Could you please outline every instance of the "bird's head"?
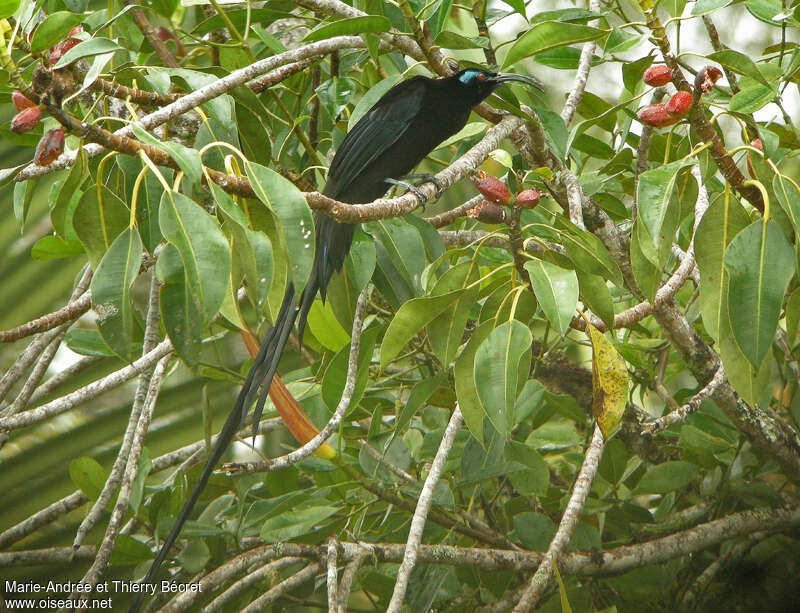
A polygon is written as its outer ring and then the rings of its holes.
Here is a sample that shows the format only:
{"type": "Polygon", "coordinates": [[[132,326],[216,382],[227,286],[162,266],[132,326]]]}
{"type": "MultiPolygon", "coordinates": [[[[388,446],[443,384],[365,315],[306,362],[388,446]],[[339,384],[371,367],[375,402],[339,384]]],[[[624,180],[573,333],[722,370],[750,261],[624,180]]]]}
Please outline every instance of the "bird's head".
{"type": "Polygon", "coordinates": [[[541,90],[542,86],[537,80],[529,76],[512,73],[496,73],[474,68],[468,68],[460,71],[451,77],[458,82],[465,95],[471,98],[476,104],[483,100],[501,85],[511,82],[519,82],[541,90]]]}

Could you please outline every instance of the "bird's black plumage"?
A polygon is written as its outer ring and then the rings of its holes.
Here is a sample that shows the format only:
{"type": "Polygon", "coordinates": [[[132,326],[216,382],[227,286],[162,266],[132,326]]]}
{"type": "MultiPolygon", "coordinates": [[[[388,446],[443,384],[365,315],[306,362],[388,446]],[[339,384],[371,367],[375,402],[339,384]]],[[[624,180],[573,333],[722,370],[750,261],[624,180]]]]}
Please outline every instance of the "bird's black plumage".
{"type": "MultiPolygon", "coordinates": [[[[323,194],[349,204],[368,203],[382,196],[388,189],[387,179],[398,179],[408,174],[419,162],[442,142],[463,128],[472,109],[505,82],[516,81],[539,87],[533,79],[520,75],[497,73],[467,68],[450,77],[439,79],[415,76],[394,86],[367,112],[345,136],[332,161],[323,194]]],[[[267,393],[289,335],[298,317],[298,335],[301,340],[308,313],[318,292],[325,299],[328,284],[334,272],[341,269],[351,245],[355,225],[337,221],[321,213],[315,213],[315,254],[311,273],[295,308],[295,286],[289,282],[278,316],[263,342],[232,410],[193,489],[154,561],[144,581],[151,583],[213,471],[238,429],[243,423],[260,385],[264,385],[252,417],[254,436],[266,399],[267,393]]],[[[138,611],[142,598],[141,594],[130,611],[138,611]]]]}

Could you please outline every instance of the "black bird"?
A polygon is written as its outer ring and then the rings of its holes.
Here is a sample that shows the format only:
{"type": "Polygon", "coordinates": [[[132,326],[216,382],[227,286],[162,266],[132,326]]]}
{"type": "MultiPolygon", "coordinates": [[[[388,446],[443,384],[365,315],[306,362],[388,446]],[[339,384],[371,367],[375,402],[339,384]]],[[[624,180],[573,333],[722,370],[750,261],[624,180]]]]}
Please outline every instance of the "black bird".
{"type": "MultiPolygon", "coordinates": [[[[465,126],[471,110],[504,83],[518,82],[540,88],[538,82],[531,77],[509,73],[495,73],[469,67],[450,77],[438,79],[415,76],[394,86],[367,112],[345,136],[332,161],[323,194],[340,201],[352,204],[368,203],[384,195],[389,184],[406,175],[430,152],[465,126]]],[[[253,431],[255,435],[269,388],[288,337],[298,317],[298,336],[301,340],[308,313],[318,292],[324,301],[329,282],[334,272],[341,269],[351,245],[355,225],[339,222],[324,214],[315,212],[315,254],[310,276],[300,296],[299,306],[295,306],[295,291],[293,283],[289,282],[275,323],[263,341],[234,406],[194,487],[143,581],[152,584],[160,567],[218,462],[242,424],[261,384],[263,388],[253,414],[253,431]]],[[[141,592],[129,611],[136,613],[144,597],[141,592]]]]}

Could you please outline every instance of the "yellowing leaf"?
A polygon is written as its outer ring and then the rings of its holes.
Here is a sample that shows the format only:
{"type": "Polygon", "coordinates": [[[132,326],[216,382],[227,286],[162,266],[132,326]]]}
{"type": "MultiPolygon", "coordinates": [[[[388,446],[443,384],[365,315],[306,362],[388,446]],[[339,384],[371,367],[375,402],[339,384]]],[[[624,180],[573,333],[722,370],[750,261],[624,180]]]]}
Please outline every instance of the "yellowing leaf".
{"type": "Polygon", "coordinates": [[[592,368],[593,403],[592,412],[606,440],[615,432],[619,424],[626,405],[628,386],[628,373],[624,360],[604,335],[591,325],[587,323],[587,332],[593,347],[592,368]]]}

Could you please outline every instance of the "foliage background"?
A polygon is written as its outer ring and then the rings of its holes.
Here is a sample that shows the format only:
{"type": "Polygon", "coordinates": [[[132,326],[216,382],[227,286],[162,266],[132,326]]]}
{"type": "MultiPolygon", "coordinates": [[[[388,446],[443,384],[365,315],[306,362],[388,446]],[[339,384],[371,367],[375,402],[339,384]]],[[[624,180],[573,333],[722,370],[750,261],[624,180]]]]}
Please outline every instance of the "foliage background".
{"type": "MultiPolygon", "coordinates": [[[[608,336],[626,361],[631,383],[621,430],[608,443],[568,551],[598,552],[639,545],[642,557],[625,572],[609,577],[578,562],[561,570],[571,610],[791,610],[797,553],[800,406],[795,346],[800,307],[796,270],[800,208],[798,148],[798,6],[791,1],[699,2],[614,3],[588,9],[568,3],[477,2],[474,12],[455,2],[387,4],[366,0],[355,8],[389,21],[356,22],[366,47],[329,54],[257,96],[241,86],[164,134],[187,147],[170,151],[191,170],[203,145],[220,140],[240,148],[249,161],[282,172],[297,188],[268,173],[259,175],[273,209],[249,198],[243,226],[187,172],[180,185],[182,196],[205,281],[199,296],[176,239],[147,262],[130,289],[120,286],[119,267],[93,278],[92,293],[104,289],[134,310],[98,329],[94,310],[73,321],[43,382],[77,361],[85,368],[39,398],[23,398],[33,360],[4,397],[0,423],[120,370],[140,353],[153,269],[163,282],[158,337],[174,344],[141,458],[132,461],[145,474],[150,460],[217,431],[250,364],[236,329],[239,315],[224,296],[246,284],[240,317],[263,337],[289,274],[300,274],[309,257],[297,255],[291,203],[324,184],[325,166],[353,119],[401,76],[436,71],[436,49],[415,57],[378,46],[378,31],[390,26],[412,45],[431,37],[446,56],[483,65],[517,54],[507,69],[536,75],[548,85],[543,96],[515,87],[488,101],[531,121],[480,167],[519,189],[534,186],[555,195],[534,210],[508,209],[512,224],[486,225],[462,215],[437,229],[423,219],[458,207],[476,194],[469,180],[457,183],[424,212],[366,223],[356,242],[348,280],[337,280],[326,307],[316,305],[302,351],[287,350],[279,371],[318,428],[328,420],[344,387],[355,296],[371,277],[356,397],[334,442],[348,470],[312,457],[278,472],[213,477],[203,514],[184,531],[185,547],[175,563],[182,579],[225,565],[234,552],[263,541],[319,546],[302,556],[314,562],[331,534],[344,543],[404,544],[413,508],[457,399],[465,416],[436,492],[423,543],[458,545],[465,557],[417,564],[405,603],[411,610],[511,609],[534,570],[486,568],[475,550],[489,546],[543,553],[556,532],[592,434],[591,350],[574,311],[576,300],[609,323],[613,309],[622,323],[608,336]],[[634,113],[654,95],[640,77],[650,63],[663,61],[664,44],[648,16],[659,15],[687,78],[715,57],[727,76],[702,102],[699,118],[653,133],[646,148],[634,113]],[[623,316],[675,278],[698,221],[696,201],[704,190],[710,203],[695,245],[698,270],[644,318],[623,316]],[[578,29],[598,43],[588,85],[569,126],[559,117],[579,62],[578,29]],[[697,121],[713,122],[740,175],[720,172],[697,121]],[[643,423],[696,398],[699,410],[655,435],[645,435],[643,423]],[[761,182],[769,201],[770,242],[759,243],[766,208],[740,198],[748,178],[761,182]],[[585,233],[567,209],[569,177],[577,177],[585,233]],[[728,381],[700,404],[721,358],[728,381]],[[737,54],[718,55],[702,15],[737,54]],[[479,524],[484,540],[451,529],[466,517],[479,524]],[[696,550],[685,545],[721,526],[725,535],[696,550]],[[672,534],[683,538],[667,560],[657,538],[672,534]],[[771,163],[739,147],[758,136],[771,163]],[[362,448],[362,440],[403,472],[387,470],[362,448]],[[510,398],[499,393],[495,376],[518,380],[510,398]],[[504,363],[493,358],[515,344],[520,358],[504,363]],[[476,248],[488,231],[505,240],[476,248]],[[546,301],[547,285],[559,286],[559,301],[546,301]],[[404,496],[412,510],[392,503],[391,494],[404,496]],[[483,276],[482,283],[441,298],[483,276]],[[732,253],[722,254],[746,226],[732,253]],[[698,164],[700,184],[689,171],[698,164]]],[[[40,582],[84,578],[107,530],[113,502],[103,511],[72,563],[69,548],[89,504],[58,513],[16,542],[2,539],[21,522],[65,496],[97,498],[117,456],[137,387],[130,382],[52,418],[5,433],[0,451],[0,551],[3,577],[40,582]],[[46,550],[48,565],[5,554],[46,550]]],[[[138,236],[150,257],[155,253],[162,188],[151,171],[136,189],[141,163],[131,155],[92,159],[73,184],[64,170],[16,184],[8,173],[2,188],[0,328],[6,330],[65,305],[88,259],[95,268],[112,241],[63,221],[102,184],[108,225],[124,235],[136,191],[138,236]]],[[[88,37],[113,39],[120,48],[84,59],[108,80],[158,93],[195,91],[206,81],[302,43],[311,28],[323,39],[348,32],[347,10],[339,2],[253,3],[244,47],[217,10],[244,31],[245,6],[146,2],[145,18],[178,34],[187,50],[179,64],[196,72],[170,73],[141,32],[127,3],[49,0],[27,7],[79,15],[88,37]]],[[[103,578],[140,578],[152,557],[154,529],[164,535],[195,473],[174,473],[176,466],[136,483],[103,578]]],[[[385,610],[392,594],[398,564],[366,560],[354,576],[350,610],[385,610]]],[[[0,107],[3,167],[29,162],[42,131],[58,124],[54,117],[22,137],[7,130],[16,109],[4,102],[0,107]]],[[[145,113],[90,89],[63,108],[80,119],[145,113]]],[[[423,170],[437,172],[483,139],[488,122],[474,114],[468,131],[424,161],[423,170]]],[[[240,443],[231,454],[239,460],[278,456],[296,443],[272,416],[254,454],[240,443]]],[[[280,596],[275,611],[325,607],[324,568],[316,579],[280,596]]],[[[268,574],[235,596],[238,609],[304,566],[301,560],[268,574]]],[[[0,345],[0,359],[7,375],[32,338],[0,345]]],[[[27,84],[37,62],[17,43],[11,55],[27,84]]],[[[202,159],[210,168],[230,172],[225,149],[213,148],[202,159]]],[[[542,609],[563,610],[553,581],[542,609]]],[[[3,97],[18,87],[3,71],[3,97]]],[[[98,126],[116,130],[119,120],[100,118],[98,126]]]]}

